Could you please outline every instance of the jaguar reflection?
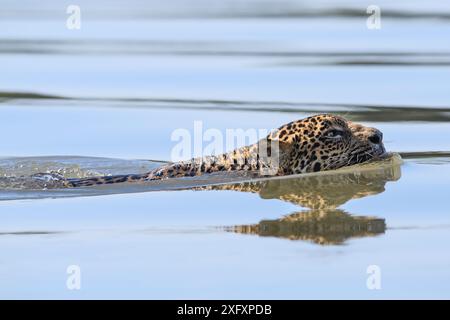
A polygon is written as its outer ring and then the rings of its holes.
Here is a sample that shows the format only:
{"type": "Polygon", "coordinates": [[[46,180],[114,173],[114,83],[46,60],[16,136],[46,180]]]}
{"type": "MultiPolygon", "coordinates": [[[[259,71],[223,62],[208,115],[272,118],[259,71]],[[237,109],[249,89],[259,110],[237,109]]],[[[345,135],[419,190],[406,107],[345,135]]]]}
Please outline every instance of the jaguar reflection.
{"type": "Polygon", "coordinates": [[[379,194],[385,191],[385,184],[390,181],[397,181],[401,176],[400,163],[391,162],[379,167],[373,166],[363,170],[347,171],[291,178],[205,187],[200,189],[217,190],[227,190],[256,193],[263,199],[277,199],[295,204],[307,210],[291,213],[275,220],[264,220],[252,225],[244,225],[226,226],[225,230],[236,233],[258,235],[264,237],[276,237],[293,240],[304,240],[323,245],[341,245],[351,238],[370,237],[384,234],[386,229],[385,219],[377,217],[350,214],[339,207],[351,200],[379,194]]]}

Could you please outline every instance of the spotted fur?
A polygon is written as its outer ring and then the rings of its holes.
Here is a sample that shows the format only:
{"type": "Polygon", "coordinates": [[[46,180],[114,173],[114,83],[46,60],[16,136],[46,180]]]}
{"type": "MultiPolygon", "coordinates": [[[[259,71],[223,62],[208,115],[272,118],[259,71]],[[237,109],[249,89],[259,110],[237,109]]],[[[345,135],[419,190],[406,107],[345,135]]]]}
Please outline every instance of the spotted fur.
{"type": "Polygon", "coordinates": [[[81,179],[67,179],[67,187],[77,187],[108,184],[157,180],[180,177],[189,177],[226,171],[233,172],[249,172],[259,176],[270,175],[286,175],[329,170],[364,162],[383,156],[386,152],[382,142],[382,134],[379,130],[354,123],[338,116],[327,114],[322,114],[291,122],[282,126],[257,143],[239,148],[227,153],[168,164],[145,174],[123,175],[87,178],[81,179]]]}

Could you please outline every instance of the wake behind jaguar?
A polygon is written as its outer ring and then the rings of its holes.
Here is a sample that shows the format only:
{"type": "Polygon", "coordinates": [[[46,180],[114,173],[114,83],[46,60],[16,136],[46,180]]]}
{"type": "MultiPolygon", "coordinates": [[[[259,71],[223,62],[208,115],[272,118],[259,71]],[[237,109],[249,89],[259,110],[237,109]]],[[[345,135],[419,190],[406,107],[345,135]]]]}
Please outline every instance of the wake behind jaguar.
{"type": "Polygon", "coordinates": [[[225,172],[241,172],[259,176],[273,175],[278,176],[297,174],[337,169],[339,168],[382,158],[386,155],[382,133],[378,129],[364,126],[347,120],[339,116],[328,114],[320,114],[303,119],[294,121],[280,127],[258,142],[251,145],[241,147],[223,154],[196,158],[181,162],[169,163],[144,174],[131,174],[85,178],[64,179],[63,183],[65,187],[79,187],[128,182],[141,182],[173,178],[188,177],[225,172]]]}

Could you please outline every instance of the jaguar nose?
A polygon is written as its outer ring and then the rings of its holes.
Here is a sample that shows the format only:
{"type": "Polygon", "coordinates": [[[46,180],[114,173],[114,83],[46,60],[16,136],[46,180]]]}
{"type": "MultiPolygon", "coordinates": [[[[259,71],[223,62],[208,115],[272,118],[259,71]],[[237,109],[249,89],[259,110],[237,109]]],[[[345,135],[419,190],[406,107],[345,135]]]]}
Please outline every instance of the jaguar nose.
{"type": "Polygon", "coordinates": [[[377,130],[375,130],[368,138],[369,141],[374,144],[381,144],[382,142],[383,136],[381,132],[377,130]]]}

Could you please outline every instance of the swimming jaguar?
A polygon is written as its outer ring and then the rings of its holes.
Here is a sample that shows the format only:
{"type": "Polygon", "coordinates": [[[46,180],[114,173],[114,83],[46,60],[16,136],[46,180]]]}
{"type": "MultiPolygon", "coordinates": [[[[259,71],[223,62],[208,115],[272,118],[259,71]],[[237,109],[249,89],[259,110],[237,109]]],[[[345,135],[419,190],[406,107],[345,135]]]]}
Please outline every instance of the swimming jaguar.
{"type": "Polygon", "coordinates": [[[242,147],[219,155],[195,158],[190,160],[167,164],[144,174],[133,174],[74,179],[65,179],[65,187],[78,187],[128,182],[139,182],[181,177],[189,177],[225,171],[230,172],[248,172],[261,176],[274,175],[278,176],[330,170],[352,165],[383,157],[386,153],[382,140],[384,135],[379,130],[351,122],[339,116],[328,114],[319,114],[285,124],[256,143],[251,145],[242,147]]]}

